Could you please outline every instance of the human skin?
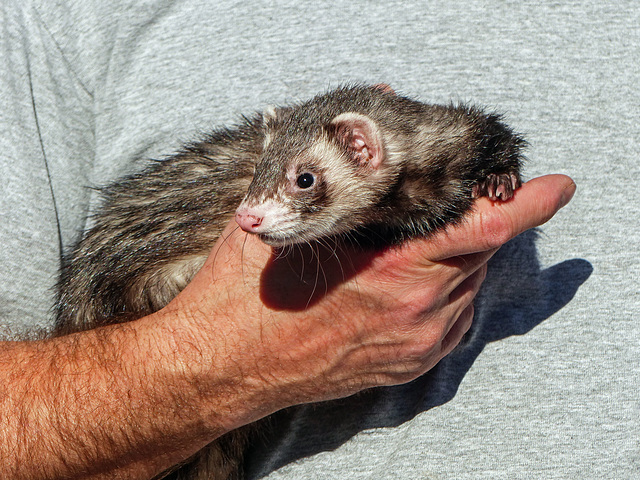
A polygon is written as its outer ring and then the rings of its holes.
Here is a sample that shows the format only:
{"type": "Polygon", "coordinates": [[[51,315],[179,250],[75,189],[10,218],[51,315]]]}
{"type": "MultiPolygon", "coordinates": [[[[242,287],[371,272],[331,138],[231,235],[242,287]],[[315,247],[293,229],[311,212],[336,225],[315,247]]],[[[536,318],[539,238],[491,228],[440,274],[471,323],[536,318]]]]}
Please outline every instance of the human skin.
{"type": "Polygon", "coordinates": [[[509,202],[494,202],[479,198],[474,211],[463,223],[425,239],[415,239],[401,246],[375,252],[352,249],[319,249],[277,257],[272,249],[230,224],[204,265],[186,289],[163,310],[135,321],[43,341],[0,343],[0,477],[17,479],[82,478],[146,479],[184,459],[224,433],[291,405],[344,397],[369,387],[405,383],[428,371],[457,345],[473,320],[473,300],[485,276],[487,262],[502,244],[525,230],[543,224],[571,199],[576,185],[565,175],[548,175],[526,182],[509,202]]]}

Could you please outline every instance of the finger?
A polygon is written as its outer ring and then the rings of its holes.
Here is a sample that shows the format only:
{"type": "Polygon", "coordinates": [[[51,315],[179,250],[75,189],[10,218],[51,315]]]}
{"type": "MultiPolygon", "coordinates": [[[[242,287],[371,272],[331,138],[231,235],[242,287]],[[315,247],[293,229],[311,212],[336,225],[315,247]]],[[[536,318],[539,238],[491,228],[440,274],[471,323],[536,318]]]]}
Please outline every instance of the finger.
{"type": "Polygon", "coordinates": [[[459,310],[461,310],[473,301],[486,277],[487,271],[487,264],[483,264],[456,287],[452,289],[449,295],[449,302],[453,305],[459,304],[459,310]]]}
{"type": "Polygon", "coordinates": [[[441,342],[441,358],[449,354],[460,342],[464,336],[469,330],[472,324],[474,316],[474,306],[472,302],[463,310],[441,342]]]}
{"type": "Polygon", "coordinates": [[[463,279],[470,275],[483,265],[487,263],[500,248],[494,248],[485,251],[452,257],[441,260],[438,263],[446,267],[457,269],[459,272],[457,276],[461,276],[463,279]]]}
{"type": "Polygon", "coordinates": [[[457,300],[465,294],[467,298],[466,303],[470,302],[479,289],[486,276],[487,268],[487,263],[491,257],[498,249],[494,249],[489,251],[476,254],[471,254],[447,259],[440,262],[435,266],[438,278],[445,281],[441,285],[442,289],[439,292],[441,305],[449,305],[457,303],[457,300]]]}
{"type": "MultiPolygon", "coordinates": [[[[486,198],[481,198],[476,201],[475,208],[462,224],[450,227],[423,242],[421,252],[433,260],[441,260],[451,257],[485,251],[497,248],[519,234],[531,228],[541,225],[553,217],[557,211],[569,202],[575,192],[576,186],[572,179],[564,175],[548,175],[530,180],[517,190],[511,200],[504,202],[493,202],[486,198]]],[[[414,242],[408,248],[419,248],[418,242],[414,242]]]]}
{"type": "Polygon", "coordinates": [[[446,296],[443,302],[442,311],[444,315],[440,319],[438,328],[442,337],[446,336],[458,320],[463,311],[467,309],[472,303],[486,277],[487,271],[487,265],[483,264],[459,284],[451,289],[449,293],[444,292],[446,296]]]}

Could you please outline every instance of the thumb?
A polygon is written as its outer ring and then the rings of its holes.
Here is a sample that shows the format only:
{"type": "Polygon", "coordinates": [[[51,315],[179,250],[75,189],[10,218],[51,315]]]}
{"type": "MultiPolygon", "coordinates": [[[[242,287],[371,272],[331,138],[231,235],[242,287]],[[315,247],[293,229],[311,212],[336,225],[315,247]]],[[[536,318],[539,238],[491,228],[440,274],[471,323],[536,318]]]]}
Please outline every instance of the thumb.
{"type": "Polygon", "coordinates": [[[429,238],[421,251],[433,260],[440,260],[456,256],[486,251],[497,248],[526,230],[544,224],[572,199],[577,186],[569,176],[557,174],[543,176],[530,180],[515,191],[513,198],[505,202],[494,202],[484,197],[477,200],[474,209],[461,224],[451,226],[429,238]]]}

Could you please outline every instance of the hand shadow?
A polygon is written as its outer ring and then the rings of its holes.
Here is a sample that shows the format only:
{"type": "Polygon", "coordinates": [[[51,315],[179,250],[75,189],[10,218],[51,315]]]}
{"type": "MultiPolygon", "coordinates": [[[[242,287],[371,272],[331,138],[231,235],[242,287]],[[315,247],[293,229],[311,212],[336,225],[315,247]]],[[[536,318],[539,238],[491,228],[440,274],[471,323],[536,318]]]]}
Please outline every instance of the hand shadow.
{"type": "Polygon", "coordinates": [[[491,260],[487,277],[475,302],[476,313],[473,326],[463,344],[425,375],[405,385],[375,388],[345,399],[293,407],[273,415],[272,429],[249,451],[247,468],[248,478],[259,478],[297,459],[335,449],[362,430],[397,426],[430,409],[450,401],[455,395],[464,377],[488,342],[498,341],[514,335],[524,335],[570,302],[579,288],[591,274],[594,268],[585,259],[571,259],[541,271],[537,257],[535,243],[538,234],[536,230],[531,230],[508,242],[491,260]]]}

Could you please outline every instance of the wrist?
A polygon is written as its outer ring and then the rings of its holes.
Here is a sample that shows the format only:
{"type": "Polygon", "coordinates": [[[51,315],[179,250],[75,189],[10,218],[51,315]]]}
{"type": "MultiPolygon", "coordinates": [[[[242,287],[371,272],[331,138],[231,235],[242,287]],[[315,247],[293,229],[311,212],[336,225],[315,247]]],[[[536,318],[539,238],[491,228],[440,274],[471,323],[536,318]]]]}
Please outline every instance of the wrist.
{"type": "MultiPolygon", "coordinates": [[[[207,303],[215,304],[216,308],[194,308],[198,304],[187,293],[187,300],[180,296],[161,311],[142,320],[153,325],[153,342],[157,350],[155,362],[156,374],[163,378],[155,380],[165,384],[175,404],[181,406],[182,411],[176,413],[197,420],[200,432],[211,439],[259,419],[287,405],[276,406],[270,399],[279,400],[274,392],[277,386],[265,383],[256,373],[257,346],[242,331],[242,323],[236,320],[243,314],[236,309],[228,309],[214,298],[208,298],[207,303]]],[[[210,291],[210,297],[218,297],[215,293],[210,291]]]]}

